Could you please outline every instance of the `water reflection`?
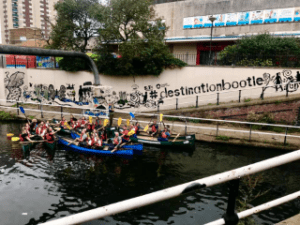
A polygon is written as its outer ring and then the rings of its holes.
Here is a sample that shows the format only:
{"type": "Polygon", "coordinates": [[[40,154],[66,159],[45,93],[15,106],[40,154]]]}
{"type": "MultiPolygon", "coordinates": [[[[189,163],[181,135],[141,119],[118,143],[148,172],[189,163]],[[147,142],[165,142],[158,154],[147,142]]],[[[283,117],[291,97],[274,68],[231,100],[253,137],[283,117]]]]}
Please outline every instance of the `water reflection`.
{"type": "MultiPolygon", "coordinates": [[[[42,145],[38,145],[29,152],[23,152],[19,146],[11,143],[4,138],[0,139],[1,146],[0,153],[0,193],[1,201],[0,210],[1,224],[36,224],[64,216],[80,212],[149,193],[186,182],[208,176],[259,161],[282,154],[283,152],[273,150],[220,145],[201,143],[197,143],[195,150],[185,152],[147,148],[142,156],[136,156],[132,159],[124,159],[117,157],[103,157],[74,153],[58,149],[54,154],[45,150],[42,145]]],[[[220,218],[225,211],[228,191],[226,183],[213,187],[204,189],[173,199],[85,224],[202,224],[220,218]]],[[[300,167],[299,163],[292,163],[263,173],[264,181],[260,190],[269,189],[268,194],[256,200],[253,204],[257,205],[299,190],[299,177],[300,167]]],[[[254,218],[258,224],[272,224],[289,217],[299,212],[299,201],[295,201],[259,214],[254,218]]],[[[16,133],[20,127],[17,123],[15,126],[2,124],[0,129],[3,136],[12,131],[16,133]]]]}

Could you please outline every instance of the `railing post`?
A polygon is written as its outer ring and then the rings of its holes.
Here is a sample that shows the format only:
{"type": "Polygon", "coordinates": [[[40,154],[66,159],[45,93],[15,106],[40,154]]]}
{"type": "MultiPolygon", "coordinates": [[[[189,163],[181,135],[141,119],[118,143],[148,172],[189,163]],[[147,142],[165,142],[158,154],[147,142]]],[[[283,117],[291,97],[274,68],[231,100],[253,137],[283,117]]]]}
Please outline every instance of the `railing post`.
{"type": "Polygon", "coordinates": [[[217,105],[219,105],[219,93],[217,93],[217,105]]]}
{"type": "Polygon", "coordinates": [[[176,98],[176,110],[178,110],[178,98],[176,98]]]}
{"type": "Polygon", "coordinates": [[[286,145],[287,135],[288,131],[288,127],[286,127],[286,129],[284,141],[284,145],[286,145]]]}
{"type": "Polygon", "coordinates": [[[217,122],[216,135],[216,137],[218,137],[219,125],[217,122]]]}
{"type": "Polygon", "coordinates": [[[240,179],[235,179],[237,180],[232,180],[228,182],[229,184],[229,194],[227,208],[226,213],[222,216],[225,221],[225,224],[228,225],[234,225],[238,224],[239,220],[239,218],[235,211],[235,209],[236,199],[238,195],[239,185],[240,179]]]}
{"type": "Polygon", "coordinates": [[[187,135],[187,120],[185,120],[185,135],[187,135]]]}
{"type": "Polygon", "coordinates": [[[198,96],[196,96],[196,108],[198,108],[198,96]]]}
{"type": "Polygon", "coordinates": [[[61,105],[61,120],[63,116],[63,107],[61,105]]]}
{"type": "Polygon", "coordinates": [[[43,108],[42,101],[40,106],[41,114],[41,118],[45,118],[43,116],[43,110],[42,106],[43,108]]]}
{"type": "Polygon", "coordinates": [[[17,115],[19,115],[19,103],[17,101],[16,105],[17,103],[17,115]]]}
{"type": "Polygon", "coordinates": [[[288,83],[286,86],[286,97],[288,97],[288,83]]]}
{"type": "Polygon", "coordinates": [[[252,128],[252,124],[250,124],[250,130],[249,137],[249,141],[251,141],[251,136],[252,128]]]}
{"type": "Polygon", "coordinates": [[[241,91],[243,90],[239,90],[239,104],[241,101],[241,91]]]}

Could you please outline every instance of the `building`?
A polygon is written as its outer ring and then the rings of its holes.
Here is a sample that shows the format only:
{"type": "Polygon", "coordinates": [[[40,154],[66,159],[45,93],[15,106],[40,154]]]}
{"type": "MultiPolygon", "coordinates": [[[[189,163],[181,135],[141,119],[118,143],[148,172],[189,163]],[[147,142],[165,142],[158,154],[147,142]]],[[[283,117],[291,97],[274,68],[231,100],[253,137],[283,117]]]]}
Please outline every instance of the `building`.
{"type": "Polygon", "coordinates": [[[155,9],[157,16],[163,19],[169,29],[166,34],[166,42],[175,56],[185,61],[191,65],[197,65],[216,64],[218,60],[218,53],[227,46],[236,42],[236,40],[248,35],[254,35],[267,32],[273,35],[280,36],[291,36],[300,37],[300,1],[290,0],[253,0],[249,1],[241,0],[188,0],[184,1],[166,0],[156,0],[155,9]],[[208,19],[212,16],[216,19],[212,28],[212,22],[208,19]]]}
{"type": "Polygon", "coordinates": [[[21,28],[9,29],[9,44],[18,45],[29,40],[42,40],[43,38],[42,32],[41,29],[37,28],[29,28],[25,27],[27,28],[21,28]]]}
{"type": "Polygon", "coordinates": [[[45,38],[49,37],[51,27],[50,22],[54,22],[55,15],[54,4],[59,0],[10,0],[12,1],[4,0],[0,0],[0,31],[1,35],[0,40],[0,44],[10,44],[10,34],[9,30],[13,29],[22,28],[37,28],[41,29],[42,33],[45,38]]]}

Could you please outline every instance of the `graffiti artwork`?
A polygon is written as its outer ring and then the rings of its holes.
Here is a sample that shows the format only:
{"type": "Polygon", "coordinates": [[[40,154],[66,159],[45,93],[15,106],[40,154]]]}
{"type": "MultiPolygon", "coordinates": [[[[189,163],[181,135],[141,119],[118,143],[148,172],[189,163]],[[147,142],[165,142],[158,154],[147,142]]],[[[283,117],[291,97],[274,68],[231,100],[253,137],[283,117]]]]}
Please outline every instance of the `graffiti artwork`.
{"type": "Polygon", "coordinates": [[[18,71],[10,75],[10,73],[9,72],[5,72],[5,76],[4,81],[6,93],[6,100],[10,100],[19,101],[21,97],[22,93],[22,91],[21,87],[24,83],[25,74],[22,72],[18,71]]]}

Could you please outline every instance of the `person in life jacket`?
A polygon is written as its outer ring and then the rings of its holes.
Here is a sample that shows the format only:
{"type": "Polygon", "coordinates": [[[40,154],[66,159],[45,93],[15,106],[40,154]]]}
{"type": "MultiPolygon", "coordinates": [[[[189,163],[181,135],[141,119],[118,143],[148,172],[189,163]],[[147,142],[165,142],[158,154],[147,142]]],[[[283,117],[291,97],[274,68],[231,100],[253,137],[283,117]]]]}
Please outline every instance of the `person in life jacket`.
{"type": "Polygon", "coordinates": [[[97,128],[98,130],[101,126],[101,121],[99,117],[97,115],[95,125],[96,130],[97,128]]]}
{"type": "Polygon", "coordinates": [[[161,137],[158,138],[158,141],[168,141],[169,136],[170,138],[170,132],[169,134],[168,130],[166,126],[163,131],[161,133],[161,137]]]}
{"type": "Polygon", "coordinates": [[[85,126],[87,123],[87,121],[85,117],[82,117],[81,123],[81,127],[85,127],[85,126]]]}
{"type": "Polygon", "coordinates": [[[151,127],[151,131],[148,133],[152,136],[158,135],[157,134],[158,130],[158,126],[156,122],[157,121],[153,121],[153,125],[152,123],[149,127],[151,127]]]}
{"type": "Polygon", "coordinates": [[[53,142],[54,140],[54,133],[51,127],[49,127],[48,129],[47,127],[46,136],[46,140],[49,142],[53,142]]]}
{"type": "Polygon", "coordinates": [[[115,132],[115,136],[113,140],[113,143],[115,146],[114,150],[115,149],[119,148],[120,144],[121,146],[122,141],[122,137],[120,137],[118,132],[115,132]]]}
{"type": "Polygon", "coordinates": [[[60,122],[60,126],[63,127],[64,127],[64,125],[66,121],[64,117],[63,116],[60,122]]]}
{"type": "Polygon", "coordinates": [[[101,139],[104,141],[108,140],[107,139],[107,132],[105,128],[102,132],[100,132],[101,139]]]}
{"type": "Polygon", "coordinates": [[[74,119],[70,125],[72,129],[76,129],[77,125],[75,121],[74,122],[74,119]]]}
{"type": "Polygon", "coordinates": [[[41,122],[37,127],[35,131],[36,136],[37,135],[41,135],[43,130],[41,122]]]}
{"type": "Polygon", "coordinates": [[[19,136],[21,142],[28,141],[32,141],[30,138],[30,134],[28,132],[26,127],[23,127],[22,130],[22,132],[19,136]]]}
{"type": "Polygon", "coordinates": [[[101,138],[99,138],[97,134],[94,134],[95,146],[97,148],[99,148],[103,146],[103,142],[101,138]]]}
{"type": "Polygon", "coordinates": [[[92,133],[95,128],[95,127],[94,123],[88,123],[87,127],[87,131],[90,133],[92,133]]]}
{"type": "Polygon", "coordinates": [[[71,124],[74,120],[76,123],[77,119],[72,115],[74,114],[71,114],[70,119],[70,123],[68,124],[71,124]]]}
{"type": "Polygon", "coordinates": [[[32,119],[32,121],[29,125],[29,132],[34,132],[37,126],[37,120],[36,119],[32,119]]]}
{"type": "Polygon", "coordinates": [[[75,129],[81,128],[81,122],[82,122],[80,118],[76,123],[76,125],[75,129]]]}
{"type": "Polygon", "coordinates": [[[84,145],[87,140],[88,137],[86,133],[86,129],[83,129],[80,135],[80,137],[75,139],[75,141],[79,142],[79,143],[84,145]]]}
{"type": "Polygon", "coordinates": [[[122,139],[122,141],[125,142],[129,142],[130,138],[130,136],[128,134],[129,132],[126,125],[124,125],[122,133],[122,137],[121,135],[122,139]]]}
{"type": "Polygon", "coordinates": [[[46,128],[49,128],[50,126],[50,124],[48,120],[47,120],[45,124],[46,128]]]}
{"type": "Polygon", "coordinates": [[[87,140],[87,145],[90,149],[91,148],[94,146],[94,141],[93,137],[88,137],[87,140]]]}

